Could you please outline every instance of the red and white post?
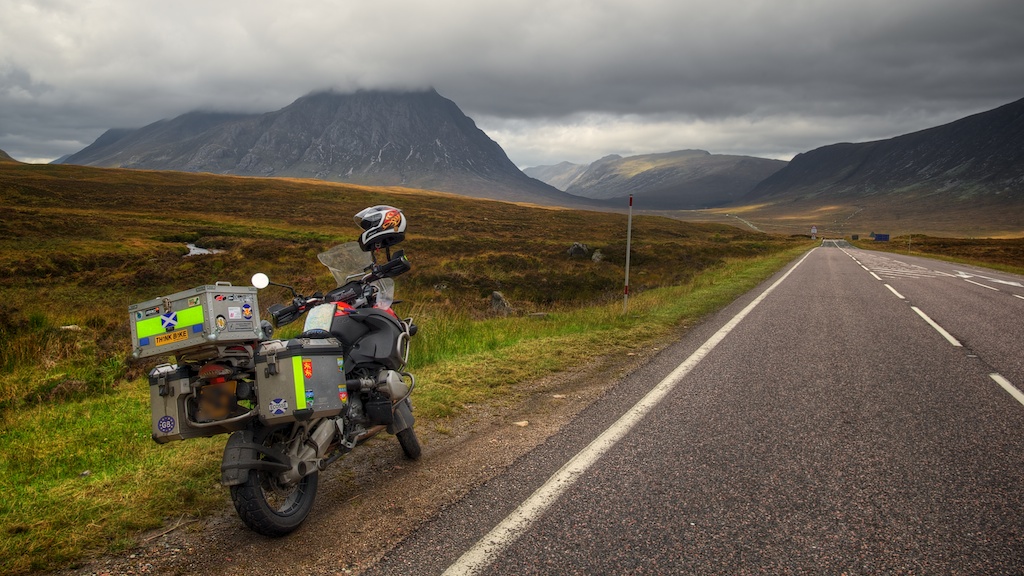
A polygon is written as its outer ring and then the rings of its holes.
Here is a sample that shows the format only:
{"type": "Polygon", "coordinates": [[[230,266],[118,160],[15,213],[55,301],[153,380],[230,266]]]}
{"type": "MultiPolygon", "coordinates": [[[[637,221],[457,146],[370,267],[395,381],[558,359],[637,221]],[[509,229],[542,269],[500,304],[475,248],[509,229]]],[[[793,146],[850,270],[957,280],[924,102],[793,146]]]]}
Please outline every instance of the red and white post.
{"type": "Polygon", "coordinates": [[[625,267],[624,305],[623,314],[626,314],[628,309],[629,287],[630,258],[631,250],[632,206],[633,208],[633,197],[632,193],[629,197],[629,206],[627,230],[627,243],[625,267]]]}

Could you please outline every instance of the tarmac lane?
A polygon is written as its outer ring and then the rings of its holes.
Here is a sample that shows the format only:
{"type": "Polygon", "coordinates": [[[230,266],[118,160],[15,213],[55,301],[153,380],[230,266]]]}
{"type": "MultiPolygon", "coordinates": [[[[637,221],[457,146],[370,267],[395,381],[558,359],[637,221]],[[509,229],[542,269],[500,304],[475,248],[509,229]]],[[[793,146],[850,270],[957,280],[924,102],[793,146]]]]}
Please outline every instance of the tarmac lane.
{"type": "Polygon", "coordinates": [[[966,350],[990,366],[992,372],[1019,386],[1024,386],[1024,276],[969,266],[902,255],[876,253],[846,248],[846,252],[851,258],[863,261],[870,273],[875,273],[897,296],[925,313],[963,346],[966,350]]]}
{"type": "MultiPolygon", "coordinates": [[[[984,356],[953,343],[878,276],[842,248],[818,248],[663,351],[649,365],[631,374],[556,435],[502,474],[444,510],[364,573],[371,574],[1013,574],[1024,570],[1024,406],[990,377],[1006,348],[986,347],[984,356]]],[[[964,318],[990,305],[963,302],[957,308],[964,318]]],[[[973,292],[958,292],[947,298],[968,299],[973,292]]]]}

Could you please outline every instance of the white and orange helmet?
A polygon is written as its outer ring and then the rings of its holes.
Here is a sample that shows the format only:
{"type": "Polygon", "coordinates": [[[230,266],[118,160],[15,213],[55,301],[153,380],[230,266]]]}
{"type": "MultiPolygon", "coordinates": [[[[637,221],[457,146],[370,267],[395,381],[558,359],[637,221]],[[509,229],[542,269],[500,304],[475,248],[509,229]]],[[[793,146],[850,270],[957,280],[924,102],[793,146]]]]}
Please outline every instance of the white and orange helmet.
{"type": "Polygon", "coordinates": [[[404,240],[407,220],[401,210],[387,205],[378,205],[362,210],[354,216],[354,220],[364,231],[360,236],[358,241],[361,249],[368,252],[372,250],[390,247],[404,240]]]}

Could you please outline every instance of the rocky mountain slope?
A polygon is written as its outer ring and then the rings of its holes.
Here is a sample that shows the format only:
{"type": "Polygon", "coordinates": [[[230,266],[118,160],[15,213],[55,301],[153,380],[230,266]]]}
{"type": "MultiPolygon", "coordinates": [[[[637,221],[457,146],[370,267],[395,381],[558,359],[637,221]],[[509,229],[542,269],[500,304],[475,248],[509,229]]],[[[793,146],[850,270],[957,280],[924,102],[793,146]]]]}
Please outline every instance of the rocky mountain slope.
{"type": "Polygon", "coordinates": [[[989,202],[1021,204],[1024,200],[1024,98],[993,110],[973,115],[948,124],[885,140],[861,143],[842,143],[823,147],[798,155],[784,168],[761,182],[744,200],[751,202],[776,201],[784,202],[845,199],[864,202],[887,197],[894,198],[926,197],[934,204],[961,204],[965,202],[989,202]]]}
{"type": "Polygon", "coordinates": [[[193,112],[133,130],[110,129],[91,145],[63,161],[68,164],[245,175],[311,178],[358,184],[432,189],[478,197],[545,204],[578,205],[584,202],[522,173],[508,158],[504,151],[452,102],[432,90],[414,92],[362,91],[351,94],[328,92],[310,94],[277,111],[251,115],[193,112]]]}
{"type": "Polygon", "coordinates": [[[15,163],[19,162],[10,157],[5,151],[1,150],[0,149],[0,163],[15,163]]]}
{"type": "Polygon", "coordinates": [[[587,166],[582,166],[565,163],[527,169],[527,173],[569,193],[586,198],[608,201],[634,195],[636,202],[648,209],[695,209],[722,206],[743,197],[759,182],[785,166],[787,162],[744,156],[718,155],[702,150],[683,150],[674,152],[623,157],[616,155],[607,156],[587,166]]]}

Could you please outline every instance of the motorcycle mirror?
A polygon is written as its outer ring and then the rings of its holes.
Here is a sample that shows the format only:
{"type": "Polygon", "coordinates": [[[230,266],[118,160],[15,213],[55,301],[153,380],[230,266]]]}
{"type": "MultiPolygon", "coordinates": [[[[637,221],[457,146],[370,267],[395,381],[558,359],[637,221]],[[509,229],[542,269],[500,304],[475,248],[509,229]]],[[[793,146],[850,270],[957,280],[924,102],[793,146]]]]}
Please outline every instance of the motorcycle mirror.
{"type": "Polygon", "coordinates": [[[252,276],[251,281],[252,285],[258,289],[264,289],[270,285],[270,281],[268,276],[264,273],[257,273],[252,276]]]}

